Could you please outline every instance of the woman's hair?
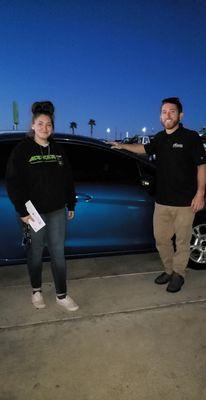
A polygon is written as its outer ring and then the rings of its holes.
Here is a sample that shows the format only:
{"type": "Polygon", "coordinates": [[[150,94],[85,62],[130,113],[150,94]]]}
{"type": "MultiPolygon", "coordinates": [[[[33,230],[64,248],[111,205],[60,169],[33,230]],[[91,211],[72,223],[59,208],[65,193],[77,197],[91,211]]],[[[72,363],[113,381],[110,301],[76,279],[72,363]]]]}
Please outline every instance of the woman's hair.
{"type": "Polygon", "coordinates": [[[31,110],[33,115],[32,120],[33,123],[41,114],[49,116],[52,124],[53,130],[54,128],[54,111],[55,109],[53,104],[49,101],[43,101],[39,102],[36,102],[32,104],[31,110]]]}

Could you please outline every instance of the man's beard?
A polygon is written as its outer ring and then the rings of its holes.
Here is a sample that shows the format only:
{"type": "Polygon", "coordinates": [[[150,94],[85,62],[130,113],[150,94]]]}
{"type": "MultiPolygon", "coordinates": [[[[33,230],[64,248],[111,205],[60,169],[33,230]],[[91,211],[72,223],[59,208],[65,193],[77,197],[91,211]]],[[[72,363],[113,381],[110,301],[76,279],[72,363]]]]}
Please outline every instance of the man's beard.
{"type": "Polygon", "coordinates": [[[181,119],[173,120],[167,119],[169,120],[164,121],[164,123],[161,119],[161,123],[165,129],[172,129],[174,128],[179,124],[180,120],[181,119]]]}

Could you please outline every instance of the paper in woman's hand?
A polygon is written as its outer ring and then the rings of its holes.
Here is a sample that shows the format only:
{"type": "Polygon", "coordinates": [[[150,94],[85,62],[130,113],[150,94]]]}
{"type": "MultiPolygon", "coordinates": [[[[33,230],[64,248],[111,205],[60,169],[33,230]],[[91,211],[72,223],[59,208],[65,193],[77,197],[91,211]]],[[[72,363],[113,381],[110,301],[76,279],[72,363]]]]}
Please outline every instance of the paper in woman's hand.
{"type": "Polygon", "coordinates": [[[30,215],[31,215],[32,219],[29,220],[29,224],[33,229],[36,233],[37,232],[46,225],[45,224],[45,223],[34,206],[30,200],[25,203],[25,205],[27,210],[30,215]]]}

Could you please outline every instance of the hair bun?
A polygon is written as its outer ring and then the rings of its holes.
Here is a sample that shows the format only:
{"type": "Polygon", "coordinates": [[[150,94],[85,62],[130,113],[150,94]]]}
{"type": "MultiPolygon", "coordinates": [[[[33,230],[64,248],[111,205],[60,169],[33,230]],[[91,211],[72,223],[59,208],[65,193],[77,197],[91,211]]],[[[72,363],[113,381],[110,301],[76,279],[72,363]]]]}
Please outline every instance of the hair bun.
{"type": "Polygon", "coordinates": [[[33,103],[32,107],[31,109],[33,114],[41,113],[45,114],[44,113],[52,115],[54,114],[54,105],[49,101],[43,101],[41,102],[37,102],[33,103]]]}

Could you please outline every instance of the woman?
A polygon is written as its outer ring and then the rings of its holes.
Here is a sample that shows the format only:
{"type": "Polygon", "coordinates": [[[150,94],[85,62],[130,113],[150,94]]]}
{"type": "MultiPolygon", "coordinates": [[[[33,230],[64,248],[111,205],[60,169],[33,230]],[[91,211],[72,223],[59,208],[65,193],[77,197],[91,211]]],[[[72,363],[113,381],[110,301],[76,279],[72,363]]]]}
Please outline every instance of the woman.
{"type": "Polygon", "coordinates": [[[68,311],[75,311],[80,307],[67,295],[66,278],[66,264],[64,254],[64,247],[66,227],[66,206],[68,209],[68,219],[74,218],[75,196],[75,192],[70,167],[61,147],[52,138],[52,133],[54,129],[54,107],[52,103],[48,101],[46,102],[35,102],[32,106],[32,133],[25,138],[13,151],[8,162],[6,178],[8,194],[16,209],[23,223],[29,226],[29,221],[33,218],[28,214],[25,204],[30,199],[44,221],[46,225],[37,232],[29,227],[31,236],[31,243],[29,247],[27,256],[28,268],[32,289],[32,303],[35,308],[44,308],[45,304],[43,299],[41,286],[42,282],[42,254],[46,243],[51,257],[52,270],[56,291],[56,302],[68,311]]]}

